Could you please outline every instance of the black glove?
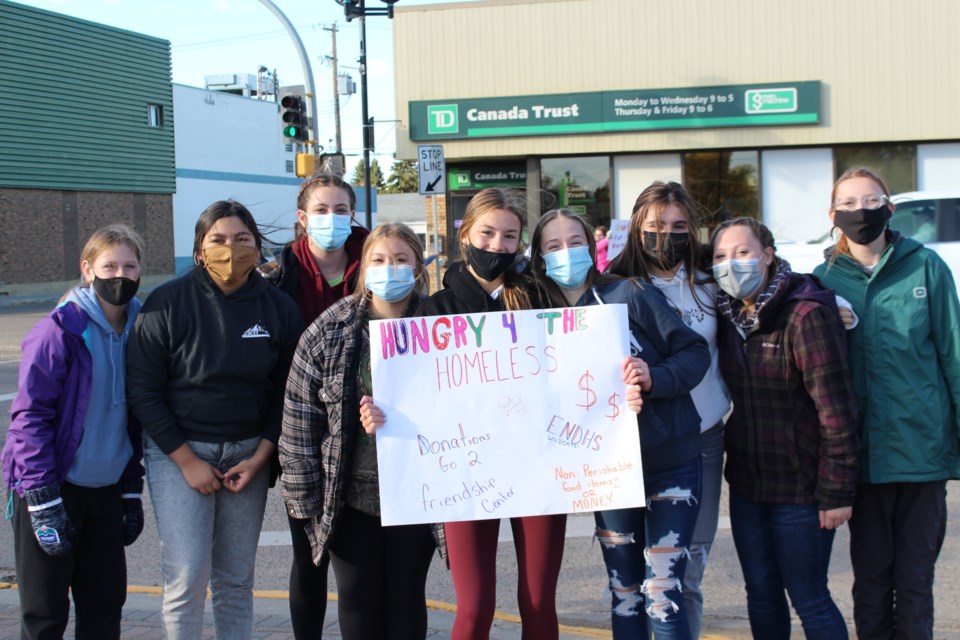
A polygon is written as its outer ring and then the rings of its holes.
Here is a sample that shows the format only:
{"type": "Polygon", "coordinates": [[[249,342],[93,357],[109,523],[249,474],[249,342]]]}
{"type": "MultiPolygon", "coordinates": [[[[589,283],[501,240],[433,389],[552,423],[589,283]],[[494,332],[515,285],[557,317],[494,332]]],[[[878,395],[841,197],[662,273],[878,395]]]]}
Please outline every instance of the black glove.
{"type": "Polygon", "coordinates": [[[137,540],[144,527],[144,515],[141,496],[143,488],[143,480],[123,482],[122,487],[123,533],[123,546],[129,546],[137,540]]]}
{"type": "Polygon", "coordinates": [[[65,556],[72,550],[72,540],[76,532],[66,512],[60,493],[59,486],[48,485],[43,487],[24,491],[24,497],[28,505],[33,531],[41,549],[50,556],[65,556]]]}

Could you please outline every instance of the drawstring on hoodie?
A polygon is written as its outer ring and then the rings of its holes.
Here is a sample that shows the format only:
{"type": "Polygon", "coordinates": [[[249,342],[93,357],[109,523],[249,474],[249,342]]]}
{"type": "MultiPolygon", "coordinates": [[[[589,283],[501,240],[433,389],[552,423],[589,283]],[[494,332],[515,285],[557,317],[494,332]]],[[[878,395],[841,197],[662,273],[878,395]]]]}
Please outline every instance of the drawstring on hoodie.
{"type": "Polygon", "coordinates": [[[8,493],[8,499],[5,511],[5,520],[11,520],[14,512],[14,507],[13,503],[14,497],[14,492],[16,487],[20,485],[22,479],[18,479],[14,486],[8,493]]]}

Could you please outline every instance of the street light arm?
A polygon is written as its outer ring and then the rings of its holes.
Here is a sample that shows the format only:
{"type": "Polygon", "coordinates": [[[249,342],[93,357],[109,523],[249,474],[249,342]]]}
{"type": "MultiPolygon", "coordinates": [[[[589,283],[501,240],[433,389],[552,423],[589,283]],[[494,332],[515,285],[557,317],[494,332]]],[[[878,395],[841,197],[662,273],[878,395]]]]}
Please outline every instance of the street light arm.
{"type": "Polygon", "coordinates": [[[313,120],[310,127],[314,155],[319,155],[320,150],[319,143],[319,120],[316,99],[316,93],[313,81],[313,75],[311,65],[304,46],[294,26],[278,7],[270,0],[260,0],[281,22],[293,41],[294,45],[299,57],[304,75],[304,83],[308,105],[308,116],[313,120]]]}

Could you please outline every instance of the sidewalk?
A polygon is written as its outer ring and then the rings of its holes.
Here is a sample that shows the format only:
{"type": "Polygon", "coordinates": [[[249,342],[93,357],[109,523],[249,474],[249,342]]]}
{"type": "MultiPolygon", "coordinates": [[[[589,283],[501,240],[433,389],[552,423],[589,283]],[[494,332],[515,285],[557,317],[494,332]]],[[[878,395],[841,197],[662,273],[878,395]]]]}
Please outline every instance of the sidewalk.
{"type": "MultiPolygon", "coordinates": [[[[161,599],[159,588],[129,586],[121,631],[122,639],[161,640],[161,599]]],[[[253,638],[259,640],[293,640],[286,592],[255,592],[253,638]]],[[[19,636],[19,597],[15,585],[0,582],[0,640],[16,640],[19,636]]],[[[437,640],[451,637],[455,608],[448,603],[428,601],[428,629],[427,638],[437,640]]],[[[519,620],[514,615],[497,612],[490,636],[491,640],[514,640],[520,638],[519,620]]],[[[607,630],[562,626],[560,638],[566,640],[585,638],[611,638],[607,630]]],[[[335,594],[331,594],[327,609],[323,638],[340,639],[335,594]]],[[[203,638],[213,638],[214,629],[209,598],[206,607],[203,638]]],[[[73,639],[72,619],[64,638],[73,639]]]]}

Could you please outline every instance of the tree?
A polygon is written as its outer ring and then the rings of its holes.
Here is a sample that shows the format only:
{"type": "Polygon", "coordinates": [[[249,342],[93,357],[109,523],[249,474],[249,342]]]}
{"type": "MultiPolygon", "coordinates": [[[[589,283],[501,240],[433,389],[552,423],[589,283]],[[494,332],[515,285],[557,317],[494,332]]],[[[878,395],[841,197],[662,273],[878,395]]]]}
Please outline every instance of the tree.
{"type": "MultiPolygon", "coordinates": [[[[383,190],[385,183],[384,177],[382,171],[376,158],[371,161],[370,169],[371,186],[379,190],[383,190]]],[[[364,163],[362,159],[356,166],[351,181],[354,186],[364,186],[364,163]]]]}
{"type": "Polygon", "coordinates": [[[419,179],[416,165],[414,161],[410,160],[401,160],[393,162],[390,171],[390,175],[386,182],[384,192],[392,194],[407,193],[417,193],[419,190],[419,179]]]}

